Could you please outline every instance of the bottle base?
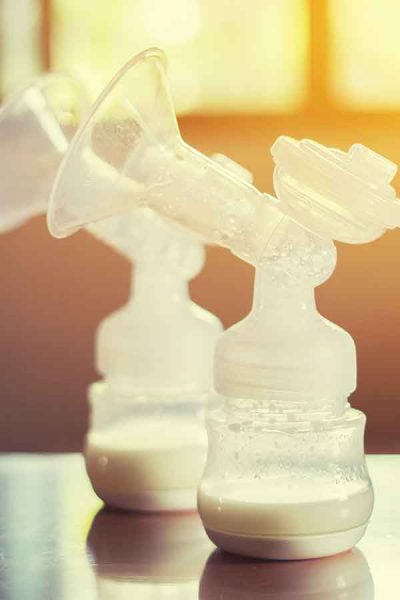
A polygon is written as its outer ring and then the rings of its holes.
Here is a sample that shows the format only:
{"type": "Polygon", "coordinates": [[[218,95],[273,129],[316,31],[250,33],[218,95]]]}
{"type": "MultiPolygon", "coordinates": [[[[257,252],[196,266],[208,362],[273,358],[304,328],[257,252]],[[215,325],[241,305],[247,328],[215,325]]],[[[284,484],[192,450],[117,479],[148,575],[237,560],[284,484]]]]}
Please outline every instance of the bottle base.
{"type": "Polygon", "coordinates": [[[342,553],[354,547],[364,535],[368,523],[345,531],[320,535],[298,536],[263,536],[258,537],[232,533],[226,533],[208,528],[206,528],[207,535],[213,543],[221,549],[230,553],[255,558],[271,560],[299,560],[320,558],[342,553]]]}
{"type": "Polygon", "coordinates": [[[84,453],[87,472],[95,492],[108,506],[126,510],[153,512],[194,511],[197,506],[197,486],[203,472],[206,459],[207,445],[206,433],[203,424],[199,419],[182,417],[170,418],[132,416],[120,425],[89,432],[84,449],[84,453]]]}

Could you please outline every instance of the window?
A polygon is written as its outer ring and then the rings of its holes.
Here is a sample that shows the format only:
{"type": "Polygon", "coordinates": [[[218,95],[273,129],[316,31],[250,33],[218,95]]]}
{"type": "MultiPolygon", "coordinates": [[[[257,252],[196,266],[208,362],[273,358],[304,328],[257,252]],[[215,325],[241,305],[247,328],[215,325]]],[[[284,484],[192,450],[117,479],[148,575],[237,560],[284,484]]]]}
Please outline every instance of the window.
{"type": "Polygon", "coordinates": [[[77,0],[53,0],[52,62],[57,69],[68,69],[88,82],[92,92],[97,94],[119,67],[133,55],[147,47],[157,45],[166,50],[169,60],[169,76],[178,112],[218,113],[223,112],[289,112],[301,108],[307,96],[307,79],[309,24],[307,0],[114,0],[111,12],[109,0],[98,0],[94,3],[77,0]]]}
{"type": "Polygon", "coordinates": [[[331,69],[328,84],[334,98],[342,107],[374,111],[398,110],[400,106],[400,80],[398,69],[400,62],[400,0],[330,0],[328,14],[331,33],[331,69]]]}

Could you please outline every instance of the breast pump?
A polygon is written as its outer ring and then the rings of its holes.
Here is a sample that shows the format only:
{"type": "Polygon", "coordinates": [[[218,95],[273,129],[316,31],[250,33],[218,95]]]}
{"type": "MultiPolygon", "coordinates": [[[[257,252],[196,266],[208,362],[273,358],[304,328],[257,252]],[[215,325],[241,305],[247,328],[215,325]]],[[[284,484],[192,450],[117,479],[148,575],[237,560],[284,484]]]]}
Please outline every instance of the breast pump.
{"type": "MultiPolygon", "coordinates": [[[[87,227],[89,232],[134,264],[130,299],[124,307],[105,319],[98,328],[96,348],[96,365],[103,379],[90,386],[91,425],[85,446],[87,468],[96,492],[109,504],[122,508],[151,510],[194,509],[196,505],[196,488],[205,465],[207,442],[204,421],[205,400],[211,383],[213,353],[216,340],[222,329],[220,321],[213,315],[190,300],[187,282],[202,269],[205,258],[204,245],[199,238],[166,222],[150,209],[142,208],[123,215],[99,221],[87,227]]],[[[88,101],[80,85],[69,77],[51,74],[42,77],[8,99],[0,111],[0,154],[1,186],[0,231],[16,227],[29,218],[46,211],[51,185],[73,134],[87,109],[88,101]]]]}
{"type": "MultiPolygon", "coordinates": [[[[317,313],[313,290],[330,276],[337,260],[333,240],[356,244],[372,241],[389,229],[400,225],[400,209],[390,182],[396,169],[393,164],[358,143],[347,152],[329,149],[310,141],[279,137],[271,150],[276,165],[274,183],[277,198],[258,192],[240,166],[206,158],[181,140],[166,82],[164,55],[153,48],[137,56],[120,71],[100,97],[67,151],[53,190],[47,219],[52,233],[60,237],[119,213],[136,208],[149,208],[207,241],[227,247],[257,268],[253,309],[247,318],[224,333],[217,344],[215,364],[215,397],[208,415],[209,450],[206,469],[198,492],[200,514],[209,536],[219,547],[241,554],[265,558],[308,558],[341,552],[355,544],[364,533],[373,505],[373,494],[365,463],[363,448],[364,414],[349,407],[348,398],[355,387],[356,366],[354,343],[348,334],[317,313]]],[[[92,433],[111,430],[115,420],[122,429],[125,418],[126,361],[135,344],[126,352],[124,310],[101,329],[99,361],[105,374],[114,360],[109,352],[118,337],[122,349],[115,376],[91,389],[94,414],[92,433]],[[110,404],[118,397],[116,412],[110,404]],[[106,409],[105,395],[112,399],[106,409]],[[114,322],[116,337],[110,333],[114,322]]],[[[154,506],[145,468],[134,476],[141,486],[139,505],[154,506]]],[[[153,482],[164,474],[161,455],[153,455],[146,446],[143,465],[152,456],[153,482]]],[[[105,453],[98,458],[104,483],[115,457],[105,453]]],[[[123,506],[131,505],[132,495],[121,489],[117,490],[123,506]]],[[[57,148],[59,137],[46,120],[40,122],[47,132],[53,131],[57,148]]],[[[190,258],[184,280],[196,271],[190,258]]],[[[176,501],[164,496],[162,506],[177,506],[176,501]]],[[[185,377],[185,411],[191,394],[185,377]]],[[[171,438],[173,429],[166,422],[164,440],[171,438]]],[[[175,248],[181,265],[184,250],[175,248]]],[[[203,319],[204,329],[210,331],[210,323],[203,319]]],[[[188,322],[196,329],[188,310],[188,322]]],[[[179,431],[191,431],[186,424],[179,431]]]]}
{"type": "Polygon", "coordinates": [[[228,551],[260,558],[289,559],[320,557],[341,552],[353,546],[363,536],[373,507],[373,493],[365,462],[363,444],[365,416],[348,405],[348,398],[356,386],[355,346],[350,335],[317,313],[313,289],[330,277],[337,259],[333,240],[354,244],[370,242],[400,224],[400,204],[390,183],[397,167],[359,143],[346,152],[324,147],[314,142],[281,137],[273,144],[275,198],[259,192],[237,168],[233,171],[197,152],[181,140],[166,82],[164,55],[154,48],[137,56],[118,73],[100,97],[69,149],[54,187],[48,215],[49,230],[56,236],[68,235],[84,225],[131,208],[145,206],[213,242],[226,247],[256,267],[254,303],[250,316],[226,331],[217,342],[214,372],[216,399],[208,414],[209,450],[207,464],[198,495],[200,515],[212,541],[228,551]]]}

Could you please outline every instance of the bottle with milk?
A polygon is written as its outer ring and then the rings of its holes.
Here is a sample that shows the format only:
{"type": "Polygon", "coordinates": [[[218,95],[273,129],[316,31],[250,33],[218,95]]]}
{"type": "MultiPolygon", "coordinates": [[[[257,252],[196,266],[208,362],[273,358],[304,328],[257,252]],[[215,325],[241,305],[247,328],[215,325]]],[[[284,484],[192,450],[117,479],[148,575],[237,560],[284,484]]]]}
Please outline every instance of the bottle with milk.
{"type": "Polygon", "coordinates": [[[90,226],[90,231],[109,244],[114,240],[115,247],[135,262],[131,299],[125,306],[100,323],[97,339],[97,368],[104,378],[90,386],[91,424],[86,441],[85,454],[87,470],[96,493],[109,505],[125,509],[136,509],[149,511],[194,509],[196,505],[196,489],[204,467],[207,448],[207,438],[204,422],[204,409],[211,378],[215,342],[221,331],[221,324],[216,317],[190,300],[187,282],[200,271],[204,261],[204,245],[192,236],[173,227],[148,209],[138,209],[131,214],[106,220],[90,226]]]}
{"type": "Polygon", "coordinates": [[[348,399],[356,386],[356,358],[354,342],[349,334],[320,315],[315,304],[314,289],[330,276],[336,264],[336,253],[332,238],[357,243],[378,238],[387,227],[400,224],[399,204],[389,183],[393,173],[393,165],[367,148],[356,145],[348,153],[327,149],[313,142],[279,138],[272,150],[276,165],[274,179],[280,210],[290,218],[282,221],[270,236],[262,258],[256,265],[254,301],[250,315],[223,333],[217,343],[214,369],[215,389],[218,395],[217,405],[210,408],[207,419],[209,443],[208,460],[198,493],[199,511],[208,535],[217,546],[233,553],[268,559],[307,559],[340,553],[354,546],[365,532],[373,507],[373,491],[366,465],[363,446],[365,415],[349,406],[348,399]]]}

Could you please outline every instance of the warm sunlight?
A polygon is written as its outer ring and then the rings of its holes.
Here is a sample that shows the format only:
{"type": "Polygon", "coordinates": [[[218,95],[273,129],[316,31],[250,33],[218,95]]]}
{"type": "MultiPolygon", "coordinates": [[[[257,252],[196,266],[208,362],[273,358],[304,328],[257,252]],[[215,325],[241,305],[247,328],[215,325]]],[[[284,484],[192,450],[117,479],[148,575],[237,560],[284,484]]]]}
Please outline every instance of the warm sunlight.
{"type": "Polygon", "coordinates": [[[166,3],[155,0],[113,0],[113,11],[109,11],[109,4],[103,0],[94,3],[83,3],[79,0],[55,0],[53,7],[52,57],[55,69],[65,69],[81,77],[97,94],[119,65],[144,48],[153,45],[162,46],[168,55],[170,64],[169,73],[178,112],[216,113],[237,112],[290,112],[302,106],[307,92],[308,40],[309,35],[308,4],[306,0],[284,0],[278,3],[250,0],[238,10],[236,3],[226,0],[219,2],[212,0],[176,0],[166,3]]]}

